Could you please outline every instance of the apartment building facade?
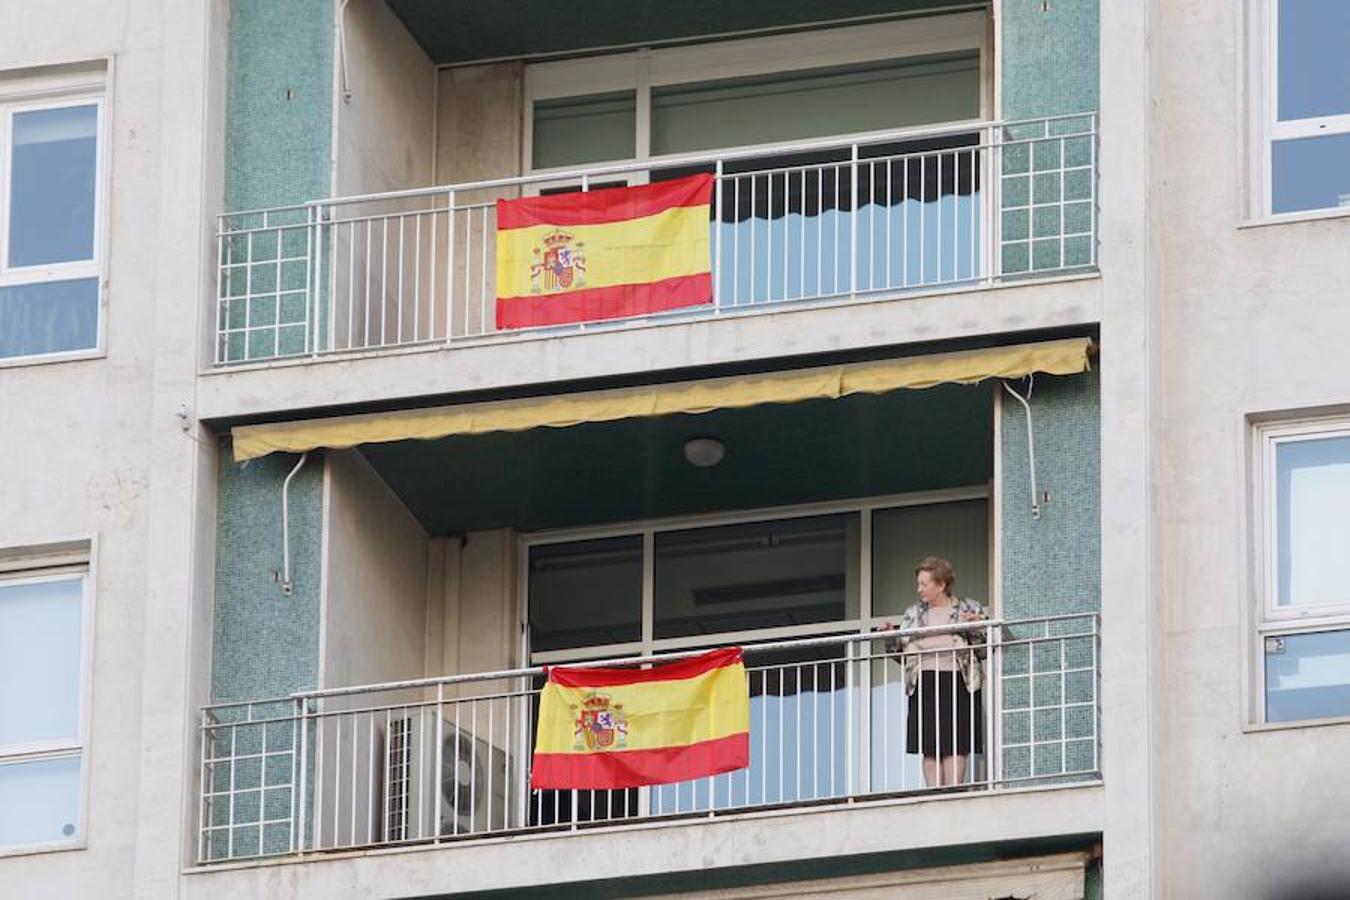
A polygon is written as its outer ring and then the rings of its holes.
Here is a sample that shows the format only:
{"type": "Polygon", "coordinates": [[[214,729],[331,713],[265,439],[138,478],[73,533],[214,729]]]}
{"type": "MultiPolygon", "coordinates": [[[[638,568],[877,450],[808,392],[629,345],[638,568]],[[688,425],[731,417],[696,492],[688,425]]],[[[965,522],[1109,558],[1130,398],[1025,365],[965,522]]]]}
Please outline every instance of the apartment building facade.
{"type": "MultiPolygon", "coordinates": [[[[0,711],[0,894],[19,896],[705,896],[1098,897],[1303,896],[1339,882],[1347,671],[1340,534],[1350,455],[1343,298],[1350,294],[1345,11],[1333,0],[1100,4],[1083,0],[802,4],[455,7],[416,0],[221,2],[200,5],[94,3],[74,14],[5,10],[0,38],[0,409],[4,410],[0,590],[5,666],[0,711]],[[544,667],[679,655],[733,643],[747,648],[751,766],[709,779],[632,791],[536,791],[527,782],[544,667]],[[498,201],[581,195],[709,175],[710,302],[654,314],[518,328],[496,315],[507,281],[547,296],[550,277],[498,264],[498,201]],[[934,784],[911,752],[902,650],[877,636],[914,602],[913,566],[931,553],[953,560],[959,594],[984,605],[980,747],[958,784],[934,784]]],[[[553,234],[555,277],[607,282],[593,238],[553,234]]]]}

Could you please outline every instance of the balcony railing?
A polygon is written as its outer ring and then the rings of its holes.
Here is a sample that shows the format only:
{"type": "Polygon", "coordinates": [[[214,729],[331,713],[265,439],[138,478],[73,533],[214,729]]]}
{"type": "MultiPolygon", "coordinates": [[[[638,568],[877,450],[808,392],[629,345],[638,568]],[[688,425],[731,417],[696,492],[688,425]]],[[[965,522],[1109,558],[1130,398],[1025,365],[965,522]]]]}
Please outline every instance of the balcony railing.
{"type": "MultiPolygon", "coordinates": [[[[717,817],[754,809],[835,803],[911,795],[941,797],[1099,779],[1099,623],[1093,614],[806,639],[746,647],[751,716],[750,768],[695,781],[634,790],[531,791],[528,777],[543,669],[536,668],[300,693],[287,698],[207,706],[200,721],[200,796],[197,856],[199,863],[400,845],[449,843],[505,834],[584,829],[683,816],[717,817]],[[986,679],[979,696],[926,703],[922,676],[913,706],[906,692],[905,663],[913,659],[920,669],[949,670],[961,664],[961,651],[893,640],[938,636],[956,630],[969,632],[986,679]],[[939,756],[954,753],[953,740],[977,742],[965,775],[925,776],[919,754],[907,752],[907,734],[935,739],[939,756]]],[[[651,663],[636,657],[609,665],[651,663]]]]}
{"type": "Polygon", "coordinates": [[[998,284],[1004,281],[1092,270],[1097,262],[1097,116],[1086,114],[1017,122],[976,123],[940,130],[882,132],[859,138],[770,145],[711,156],[685,155],[489,181],[310,202],[299,206],[223,214],[219,221],[215,364],[222,365],[290,357],[527,338],[533,335],[775,310],[790,304],[830,304],[998,284]],[[495,204],[498,198],[636,183],[697,171],[715,175],[710,238],[714,296],[708,305],[642,318],[542,329],[498,329],[496,322],[495,204]]]}

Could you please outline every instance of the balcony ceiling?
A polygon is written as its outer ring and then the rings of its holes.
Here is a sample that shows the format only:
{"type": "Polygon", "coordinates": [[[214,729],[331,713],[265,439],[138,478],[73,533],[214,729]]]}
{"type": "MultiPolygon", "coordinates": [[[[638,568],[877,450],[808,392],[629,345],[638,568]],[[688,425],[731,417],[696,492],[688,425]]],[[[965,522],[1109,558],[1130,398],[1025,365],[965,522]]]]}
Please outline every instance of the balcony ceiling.
{"type": "Polygon", "coordinates": [[[935,388],[687,415],[635,419],[563,428],[368,445],[361,451],[431,534],[444,535],[508,526],[525,531],[984,484],[992,474],[991,387],[947,385],[935,388]],[[714,468],[696,469],[682,457],[686,439],[713,436],[726,443],[726,458],[714,468]]]}
{"type": "Polygon", "coordinates": [[[826,6],[811,0],[749,0],[732,4],[715,0],[685,0],[677,3],[648,0],[601,0],[572,6],[544,0],[492,0],[476,3],[452,3],[445,0],[389,0],[390,6],[436,65],[488,60],[574,54],[598,49],[702,39],[717,35],[806,26],[815,23],[867,17],[884,17],[936,9],[983,6],[982,2],[955,0],[836,0],[826,6]]]}

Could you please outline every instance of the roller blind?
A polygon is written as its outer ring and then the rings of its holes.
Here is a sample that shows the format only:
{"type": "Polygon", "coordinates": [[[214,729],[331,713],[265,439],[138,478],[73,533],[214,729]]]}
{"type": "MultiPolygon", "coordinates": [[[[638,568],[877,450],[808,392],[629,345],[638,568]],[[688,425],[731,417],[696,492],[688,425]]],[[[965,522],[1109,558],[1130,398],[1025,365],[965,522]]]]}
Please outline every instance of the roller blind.
{"type": "Polygon", "coordinates": [[[974,51],[886,62],[654,88],[652,93],[651,152],[658,155],[930,124],[978,117],[980,109],[979,54],[974,51]]]}
{"type": "Polygon", "coordinates": [[[628,91],[557,99],[536,102],[534,108],[532,152],[532,167],[538,169],[605,161],[629,159],[635,157],[636,123],[636,92],[628,91]]]}

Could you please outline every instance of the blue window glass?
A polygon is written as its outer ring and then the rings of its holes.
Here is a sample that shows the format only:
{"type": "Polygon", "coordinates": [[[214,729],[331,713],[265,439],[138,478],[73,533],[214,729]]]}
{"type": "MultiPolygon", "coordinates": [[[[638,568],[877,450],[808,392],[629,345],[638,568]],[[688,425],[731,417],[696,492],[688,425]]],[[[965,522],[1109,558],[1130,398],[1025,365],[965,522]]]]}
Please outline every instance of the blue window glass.
{"type": "Polygon", "coordinates": [[[1350,207],[1350,133],[1272,142],[1272,210],[1276,213],[1343,207],[1350,207]]]}
{"type": "Polygon", "coordinates": [[[0,358],[88,349],[96,347],[98,324],[98,278],[86,278],[63,281],[43,282],[0,288],[0,358]]]}
{"type": "Polygon", "coordinates": [[[0,582],[0,746],[55,740],[75,741],[79,734],[81,651],[82,579],[76,578],[7,584],[0,582]]]}
{"type": "Polygon", "coordinates": [[[1343,630],[1270,637],[1265,640],[1265,681],[1266,719],[1270,722],[1296,721],[1339,716],[1350,716],[1350,631],[1343,630]]]}
{"type": "MultiPolygon", "coordinates": [[[[79,743],[82,648],[83,582],[80,576],[31,582],[0,582],[0,751],[13,752],[48,741],[70,748],[79,743]]],[[[0,757],[0,847],[66,841],[76,835],[79,812],[81,759],[77,747],[64,757],[10,762],[0,757]]]]}
{"type": "Polygon", "coordinates": [[[1283,121],[1350,113],[1350,8],[1350,4],[1342,0],[1279,0],[1278,45],[1278,118],[1283,121]]]}
{"type": "Polygon", "coordinates": [[[97,141],[97,106],[88,105],[14,113],[10,167],[10,204],[8,262],[10,268],[89,260],[94,258],[94,237],[97,141]]]}
{"type": "Polygon", "coordinates": [[[1350,560],[1345,553],[1344,536],[1350,528],[1350,437],[1332,437],[1281,443],[1276,452],[1277,606],[1292,608],[1350,603],[1350,560]]]}
{"type": "Polygon", "coordinates": [[[76,836],[80,804],[80,777],[81,761],[77,756],[28,762],[0,764],[0,846],[26,845],[71,840],[76,836]]]}

